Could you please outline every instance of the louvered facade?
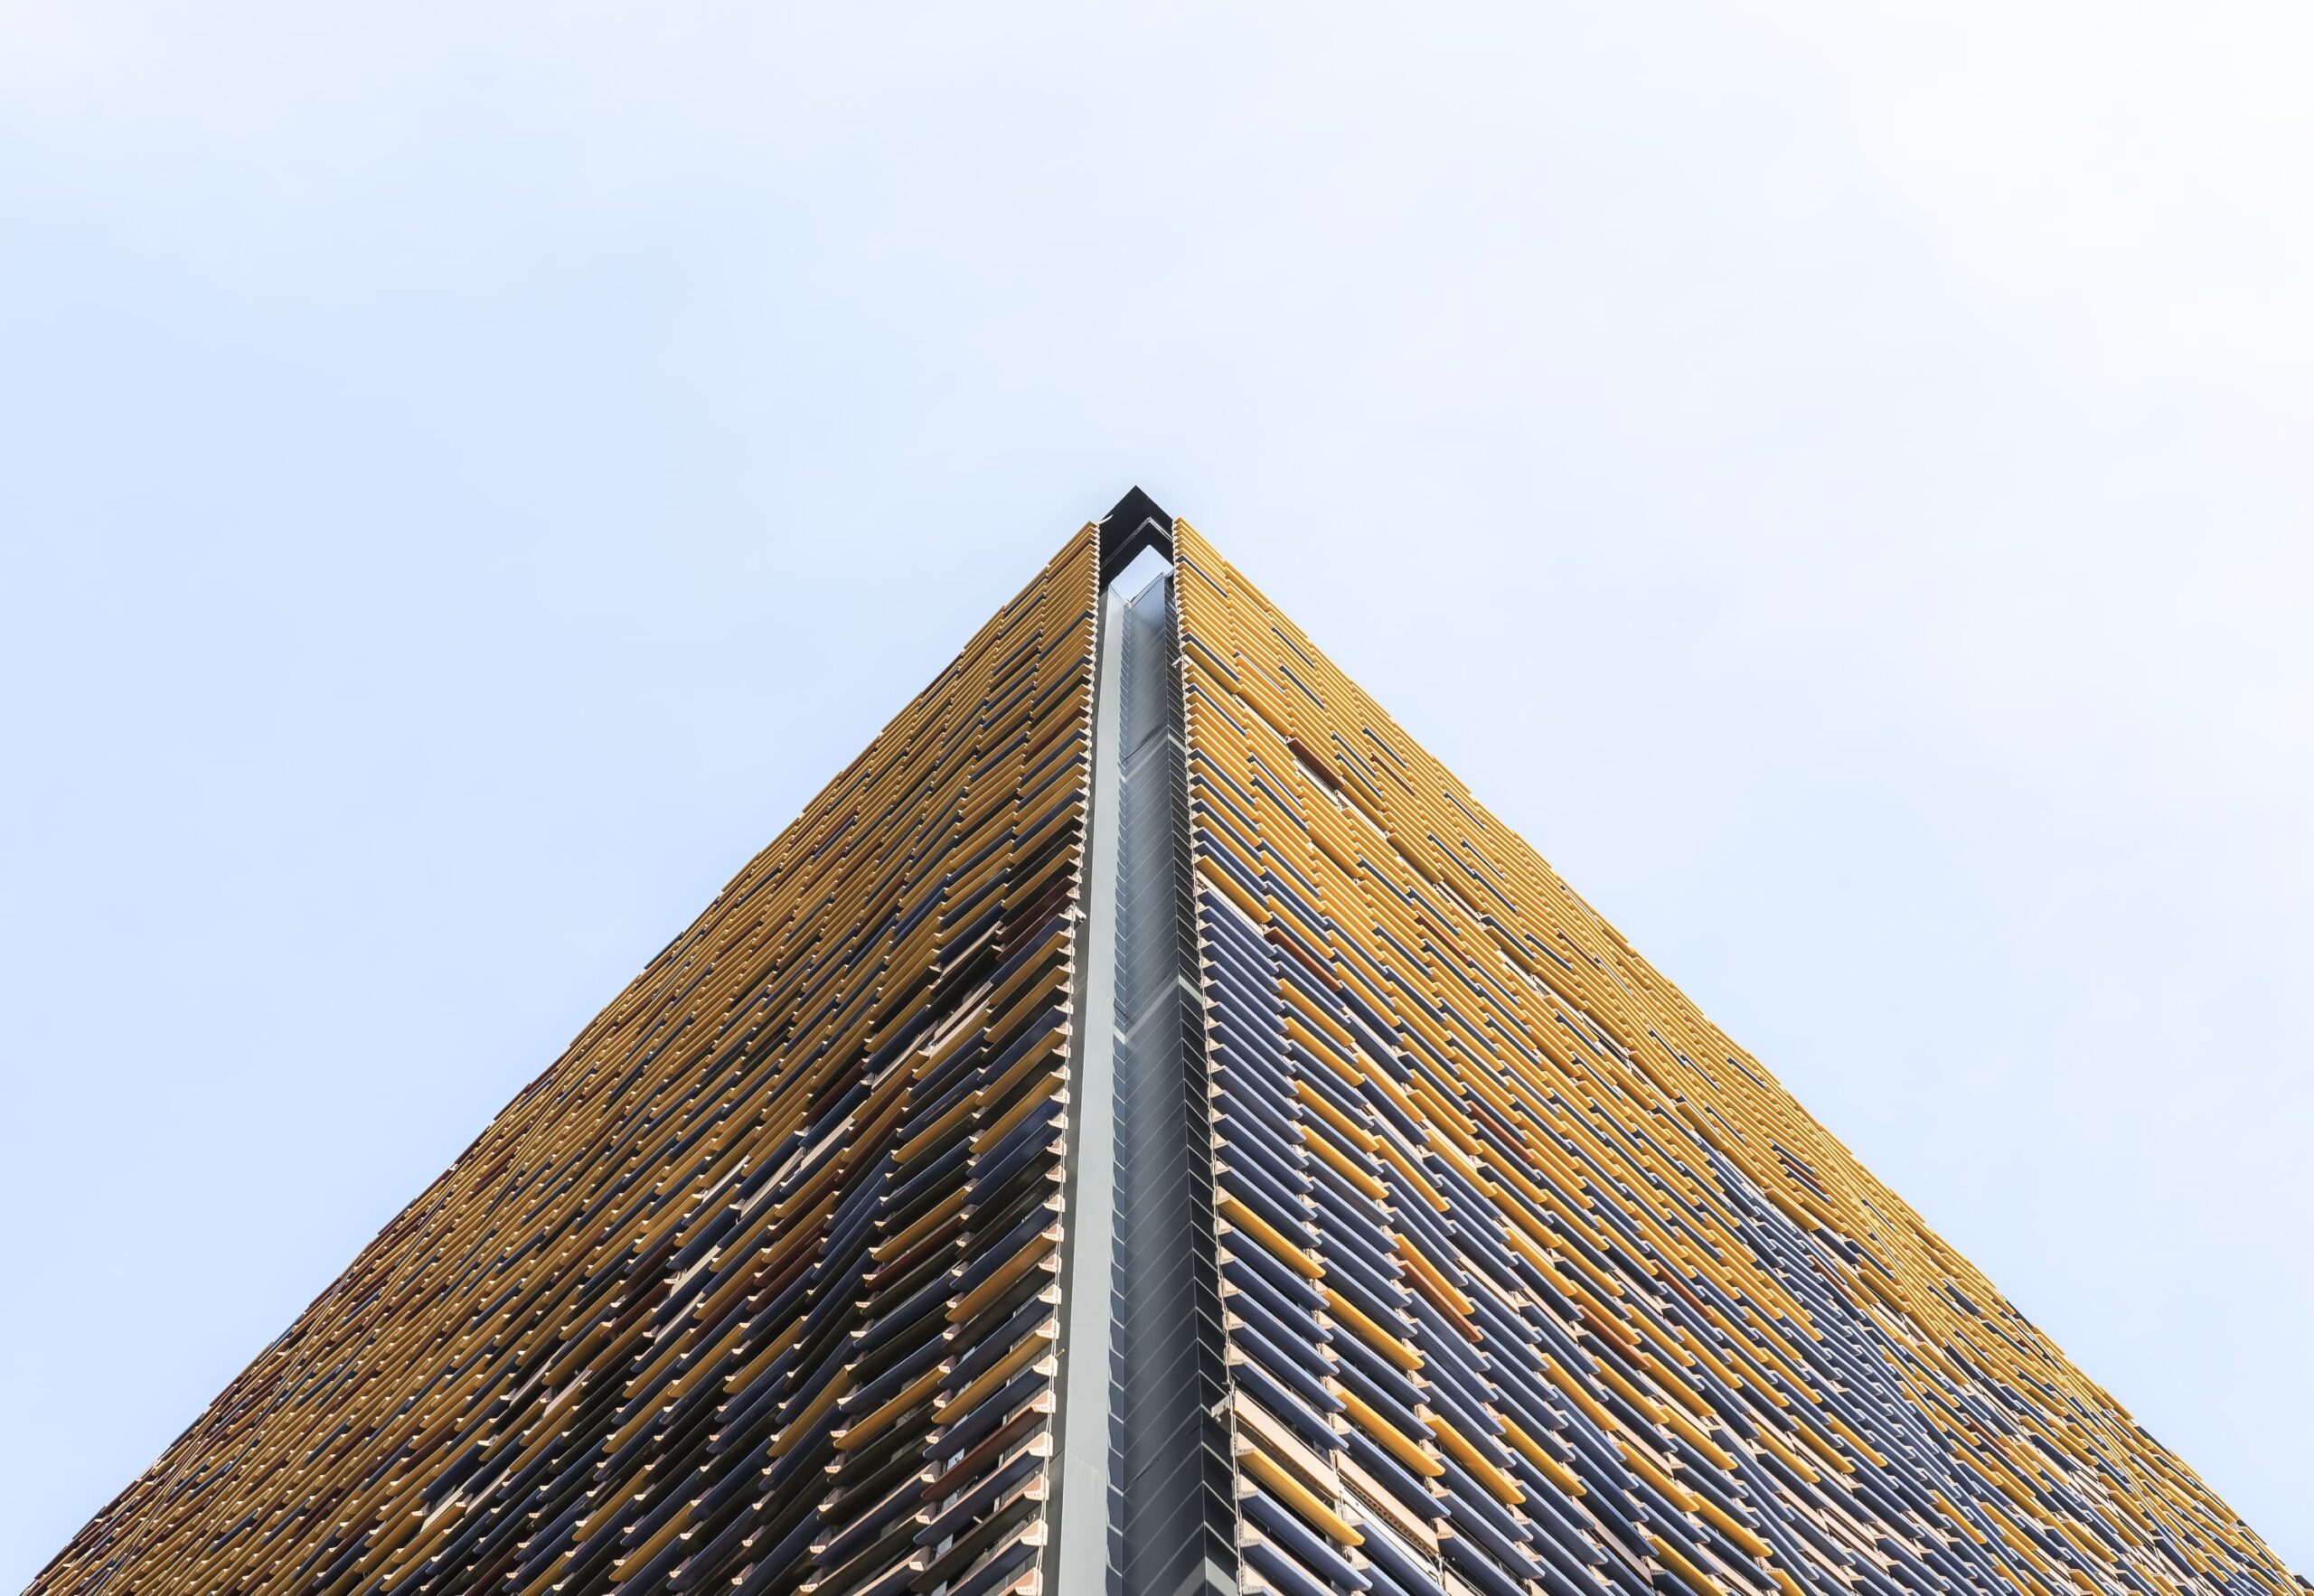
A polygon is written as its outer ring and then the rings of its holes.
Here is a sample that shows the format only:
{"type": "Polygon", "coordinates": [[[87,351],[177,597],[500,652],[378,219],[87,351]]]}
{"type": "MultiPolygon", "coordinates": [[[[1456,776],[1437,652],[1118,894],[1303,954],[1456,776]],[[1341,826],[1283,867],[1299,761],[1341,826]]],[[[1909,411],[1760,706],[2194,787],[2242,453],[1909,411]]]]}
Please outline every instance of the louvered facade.
{"type": "Polygon", "coordinates": [[[1412,1596],[2300,1596],[2274,1554],[1710,1023],[1194,532],[1136,493],[1077,537],[962,654],[34,1583],[38,1591],[333,1596],[696,1591],[827,1596],[1369,1591],[1412,1596]]]}

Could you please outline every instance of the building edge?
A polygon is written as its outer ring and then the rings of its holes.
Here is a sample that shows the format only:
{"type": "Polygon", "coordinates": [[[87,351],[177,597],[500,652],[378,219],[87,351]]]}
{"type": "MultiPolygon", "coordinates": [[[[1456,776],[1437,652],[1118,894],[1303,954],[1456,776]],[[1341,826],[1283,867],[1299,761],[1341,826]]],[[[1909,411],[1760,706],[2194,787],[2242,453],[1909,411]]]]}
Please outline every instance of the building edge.
{"type": "Polygon", "coordinates": [[[1214,1228],[1207,1061],[1190,874],[1181,641],[1172,582],[1173,519],[1136,486],[1100,521],[1100,600],[1088,851],[1081,1107],[1073,1116],[1060,1450],[1053,1516],[1057,1590],[1122,1596],[1234,1596],[1238,1587],[1226,1359],[1214,1228]]]}

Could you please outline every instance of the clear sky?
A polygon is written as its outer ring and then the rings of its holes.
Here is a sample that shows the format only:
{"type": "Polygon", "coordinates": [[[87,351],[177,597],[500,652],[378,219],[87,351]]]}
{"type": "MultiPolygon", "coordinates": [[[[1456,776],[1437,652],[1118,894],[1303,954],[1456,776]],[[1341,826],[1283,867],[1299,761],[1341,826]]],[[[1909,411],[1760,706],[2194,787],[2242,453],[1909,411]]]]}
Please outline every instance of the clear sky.
{"type": "Polygon", "coordinates": [[[0,1588],[14,1588],[185,1423],[1074,530],[1136,481],[1193,522],[2299,1568],[2314,1568],[2314,1106],[2304,1018],[2314,957],[2314,26],[2301,5],[1511,6],[284,4],[0,0],[0,965],[14,1248],[0,1291],[0,1588]]]}

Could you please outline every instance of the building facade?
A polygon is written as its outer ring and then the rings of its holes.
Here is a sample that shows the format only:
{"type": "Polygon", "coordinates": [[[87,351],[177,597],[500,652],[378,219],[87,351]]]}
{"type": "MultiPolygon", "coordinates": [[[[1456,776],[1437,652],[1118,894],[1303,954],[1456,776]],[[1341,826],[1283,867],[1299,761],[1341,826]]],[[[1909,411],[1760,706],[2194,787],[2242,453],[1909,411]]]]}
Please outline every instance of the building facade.
{"type": "Polygon", "coordinates": [[[2232,1511],[2055,1349],[1191,530],[1136,493],[1074,539],[905,711],[34,1583],[40,1592],[575,1593],[689,1591],[834,1596],[1370,1591],[1387,1596],[2293,1596],[2304,1589],[2232,1511]]]}

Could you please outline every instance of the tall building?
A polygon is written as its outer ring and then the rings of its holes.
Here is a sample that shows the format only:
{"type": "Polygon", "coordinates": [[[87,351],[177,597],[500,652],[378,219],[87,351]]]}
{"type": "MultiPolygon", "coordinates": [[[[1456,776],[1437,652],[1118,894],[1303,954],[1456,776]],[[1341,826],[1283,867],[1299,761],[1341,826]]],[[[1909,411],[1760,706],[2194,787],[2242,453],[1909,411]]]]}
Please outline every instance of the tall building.
{"type": "Polygon", "coordinates": [[[1137,493],[1077,535],[908,707],[34,1582],[40,1592],[576,1593],[1161,1596],[1241,1591],[1509,1596],[2296,1596],[2292,1577],[2258,1537],[1869,1173],[1203,540],[1137,493]]]}

